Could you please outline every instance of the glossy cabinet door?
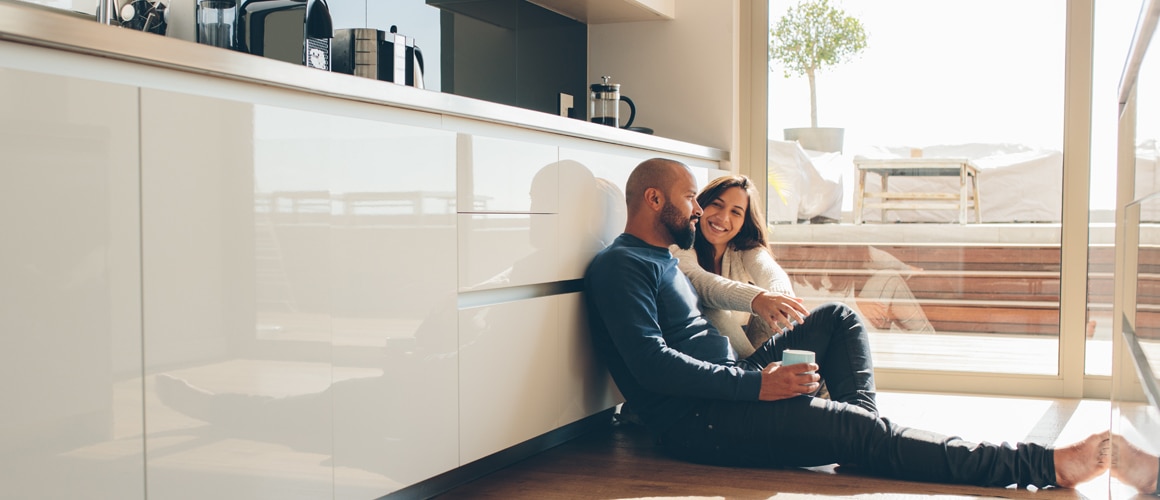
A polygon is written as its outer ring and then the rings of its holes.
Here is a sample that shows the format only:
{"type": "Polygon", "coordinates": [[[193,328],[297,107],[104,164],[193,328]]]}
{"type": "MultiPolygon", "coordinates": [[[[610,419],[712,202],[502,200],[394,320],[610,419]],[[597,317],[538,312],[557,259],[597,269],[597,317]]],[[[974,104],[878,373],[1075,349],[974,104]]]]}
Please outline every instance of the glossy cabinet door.
{"type": "Polygon", "coordinates": [[[559,387],[561,364],[565,355],[561,349],[559,329],[558,296],[548,296],[461,309],[459,315],[460,461],[466,464],[552,430],[560,419],[561,399],[570,395],[559,387]]]}
{"type": "Polygon", "coordinates": [[[252,103],[143,88],[141,94],[144,321],[149,498],[330,498],[333,490],[331,322],[330,276],[329,175],[327,137],[312,129],[311,117],[293,113],[264,117],[252,103]],[[293,190],[283,199],[271,202],[266,184],[271,179],[293,179],[293,190]]]}
{"type": "Polygon", "coordinates": [[[137,91],[134,87],[0,68],[0,226],[5,229],[0,241],[0,374],[0,496],[7,498],[71,498],[144,499],[144,455],[142,432],[140,241],[139,236],[137,91]]]}
{"type": "Polygon", "coordinates": [[[598,360],[594,350],[588,326],[586,305],[582,293],[570,293],[557,296],[559,311],[559,331],[562,356],[558,379],[559,394],[565,396],[559,401],[562,406],[555,426],[560,427],[602,411],[623,402],[623,397],[617,389],[605,365],[598,360]]]}
{"type": "Polygon", "coordinates": [[[458,467],[459,435],[456,289],[455,134],[439,129],[439,116],[395,110],[383,110],[354,117],[332,115],[319,121],[334,137],[336,160],[331,176],[331,283],[334,372],[334,449],[335,499],[372,499],[458,467]]]}

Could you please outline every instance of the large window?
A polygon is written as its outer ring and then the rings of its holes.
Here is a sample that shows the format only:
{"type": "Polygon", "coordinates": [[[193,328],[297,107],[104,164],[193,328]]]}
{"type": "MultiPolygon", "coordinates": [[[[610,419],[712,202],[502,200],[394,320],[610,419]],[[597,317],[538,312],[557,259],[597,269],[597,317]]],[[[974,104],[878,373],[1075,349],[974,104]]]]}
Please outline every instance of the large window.
{"type": "MultiPolygon", "coordinates": [[[[829,5],[856,19],[866,34],[864,50],[846,62],[818,71],[815,75],[817,129],[841,128],[840,146],[822,130],[801,132],[795,128],[812,129],[808,76],[783,77],[787,63],[770,60],[769,92],[768,209],[776,257],[795,282],[795,291],[813,305],[837,299],[858,309],[874,331],[872,342],[877,368],[887,369],[1059,376],[1066,38],[1068,2],[1056,0],[937,2],[921,0],[829,1],[829,5]]],[[[769,19],[774,32],[785,15],[810,0],[770,0],[769,19]]]]}

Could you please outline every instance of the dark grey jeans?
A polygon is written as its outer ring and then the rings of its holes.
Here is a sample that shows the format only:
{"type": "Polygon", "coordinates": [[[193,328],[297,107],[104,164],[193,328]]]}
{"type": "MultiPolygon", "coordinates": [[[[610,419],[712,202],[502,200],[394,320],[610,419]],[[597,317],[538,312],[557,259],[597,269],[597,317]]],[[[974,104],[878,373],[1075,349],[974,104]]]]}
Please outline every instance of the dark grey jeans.
{"type": "Polygon", "coordinates": [[[997,444],[968,442],[959,438],[900,426],[878,416],[874,400],[874,385],[867,333],[857,315],[843,304],[828,304],[812,311],[809,317],[795,329],[774,336],[743,364],[755,370],[779,359],[785,349],[814,350],[821,374],[830,392],[831,400],[802,396],[773,402],[747,401],[705,401],[658,437],[660,445],[671,455],[689,461],[719,465],[801,467],[834,464],[851,465],[874,474],[907,480],[987,486],[1030,485],[1041,487],[1054,484],[1055,474],[1051,450],[1038,444],[997,444]]]}

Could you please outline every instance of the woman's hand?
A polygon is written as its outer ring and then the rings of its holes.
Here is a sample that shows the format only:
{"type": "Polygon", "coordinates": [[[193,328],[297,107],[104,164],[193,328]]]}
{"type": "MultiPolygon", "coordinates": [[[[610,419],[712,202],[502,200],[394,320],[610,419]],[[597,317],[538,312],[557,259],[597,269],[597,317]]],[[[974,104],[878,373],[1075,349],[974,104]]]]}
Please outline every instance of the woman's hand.
{"type": "Polygon", "coordinates": [[[803,363],[783,366],[777,361],[766,366],[762,371],[762,380],[759,395],[759,400],[766,401],[774,401],[816,392],[820,386],[820,376],[816,373],[819,367],[814,363],[803,363]]]}
{"type": "Polygon", "coordinates": [[[784,328],[790,330],[794,329],[794,321],[800,324],[809,313],[803,304],[803,299],[786,295],[763,292],[753,299],[751,306],[752,312],[765,320],[775,330],[784,328]]]}
{"type": "Polygon", "coordinates": [[[861,299],[856,299],[855,302],[864,319],[874,327],[880,329],[889,329],[893,319],[890,314],[890,308],[888,304],[882,301],[861,299]]]}

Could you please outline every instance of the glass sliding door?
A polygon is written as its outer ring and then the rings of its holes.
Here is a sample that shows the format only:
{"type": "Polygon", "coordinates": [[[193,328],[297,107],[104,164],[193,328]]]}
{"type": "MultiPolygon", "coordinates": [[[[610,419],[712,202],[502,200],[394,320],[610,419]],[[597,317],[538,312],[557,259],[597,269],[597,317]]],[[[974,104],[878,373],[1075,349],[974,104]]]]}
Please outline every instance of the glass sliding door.
{"type": "MultiPolygon", "coordinates": [[[[812,306],[836,299],[856,308],[873,330],[872,346],[878,370],[968,373],[1059,377],[1064,165],[1065,50],[1068,3],[1058,0],[938,2],[919,0],[808,1],[770,0],[769,9],[771,48],[769,83],[767,207],[775,256],[791,277],[796,293],[812,306]],[[779,51],[810,3],[826,5],[857,21],[865,35],[864,44],[848,43],[850,57],[810,73],[794,71],[799,62],[779,51]]],[[[846,24],[847,38],[857,42],[858,34],[846,24]]]]}

